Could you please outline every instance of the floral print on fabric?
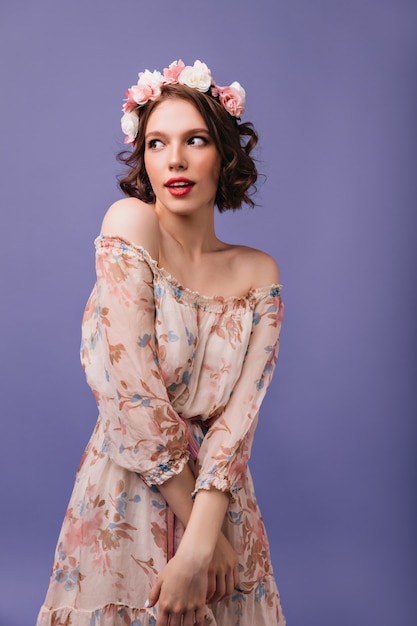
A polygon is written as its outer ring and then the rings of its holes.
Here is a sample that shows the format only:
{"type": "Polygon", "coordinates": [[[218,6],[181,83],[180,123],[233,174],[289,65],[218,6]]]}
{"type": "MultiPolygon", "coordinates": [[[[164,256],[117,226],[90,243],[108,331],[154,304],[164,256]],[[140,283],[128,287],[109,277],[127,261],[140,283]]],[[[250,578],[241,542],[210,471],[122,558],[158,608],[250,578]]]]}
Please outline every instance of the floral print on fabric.
{"type": "MultiPolygon", "coordinates": [[[[149,590],[170,556],[169,510],[157,487],[190,462],[196,477],[195,492],[213,487],[230,493],[230,502],[223,529],[239,556],[240,586],[233,596],[206,609],[207,626],[281,626],[285,623],[272,570],[267,537],[254,492],[248,464],[260,406],[276,364],[283,308],[278,285],[254,290],[244,298],[207,296],[185,289],[142,249],[118,238],[100,236],[96,241],[97,280],[86,307],[83,322],[81,357],[86,376],[98,404],[99,417],[76,474],[75,484],[59,539],[47,595],[36,626],[155,626],[157,608],[143,609],[149,590]]],[[[176,520],[175,541],[178,545],[184,529],[176,520]]]]}

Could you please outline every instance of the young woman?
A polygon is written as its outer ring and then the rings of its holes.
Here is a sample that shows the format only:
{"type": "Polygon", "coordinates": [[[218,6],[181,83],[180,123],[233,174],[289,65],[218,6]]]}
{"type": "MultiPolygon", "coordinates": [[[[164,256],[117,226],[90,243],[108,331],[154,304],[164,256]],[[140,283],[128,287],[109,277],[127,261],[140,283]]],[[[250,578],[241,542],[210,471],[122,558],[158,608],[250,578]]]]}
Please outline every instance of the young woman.
{"type": "Polygon", "coordinates": [[[197,60],[192,67],[177,61],[161,72],[140,72],[138,84],[128,89],[121,126],[134,150],[119,156],[130,168],[120,185],[127,197],[113,204],[106,214],[96,244],[97,280],[84,313],[81,358],[88,382],[97,400],[100,416],[77,473],[74,489],[61,531],[47,597],[38,617],[38,626],[281,626],[285,623],[272,571],[267,539],[247,465],[259,410],[276,362],[283,307],[280,296],[279,277],[276,261],[261,251],[220,241],[214,231],[214,210],[237,209],[243,202],[250,203],[249,191],[258,176],[250,154],[258,139],[250,123],[240,123],[245,94],[238,82],[226,88],[216,85],[207,66],[197,60]]]}

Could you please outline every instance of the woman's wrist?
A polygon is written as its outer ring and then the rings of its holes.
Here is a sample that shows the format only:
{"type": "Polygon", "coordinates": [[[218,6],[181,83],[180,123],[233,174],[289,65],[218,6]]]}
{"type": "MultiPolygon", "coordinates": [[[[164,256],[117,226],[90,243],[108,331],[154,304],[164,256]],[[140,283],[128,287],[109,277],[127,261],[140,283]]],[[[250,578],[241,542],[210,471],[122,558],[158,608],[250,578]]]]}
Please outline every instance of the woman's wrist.
{"type": "Polygon", "coordinates": [[[202,570],[207,570],[213,556],[214,550],[203,541],[201,539],[197,542],[187,541],[184,535],[176,553],[176,557],[189,567],[192,572],[196,573],[202,570]]]}

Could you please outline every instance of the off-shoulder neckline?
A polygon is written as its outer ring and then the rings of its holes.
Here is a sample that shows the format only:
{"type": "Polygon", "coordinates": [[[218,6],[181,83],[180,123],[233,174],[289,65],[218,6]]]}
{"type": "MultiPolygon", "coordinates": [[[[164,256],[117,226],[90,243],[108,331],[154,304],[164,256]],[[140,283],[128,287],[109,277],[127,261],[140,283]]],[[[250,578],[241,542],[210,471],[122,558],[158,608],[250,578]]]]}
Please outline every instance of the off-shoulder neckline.
{"type": "Polygon", "coordinates": [[[177,294],[178,299],[185,299],[195,305],[196,298],[201,303],[218,303],[222,305],[230,303],[238,304],[253,303],[257,301],[263,297],[271,294],[276,295],[280,294],[283,287],[282,284],[272,284],[250,289],[246,295],[239,296],[235,295],[227,296],[215,295],[206,295],[185,286],[155,260],[150,254],[147,249],[128,240],[120,236],[100,234],[95,240],[95,245],[104,243],[111,244],[117,243],[137,254],[142,255],[154,273],[161,277],[164,281],[170,285],[177,294]]]}

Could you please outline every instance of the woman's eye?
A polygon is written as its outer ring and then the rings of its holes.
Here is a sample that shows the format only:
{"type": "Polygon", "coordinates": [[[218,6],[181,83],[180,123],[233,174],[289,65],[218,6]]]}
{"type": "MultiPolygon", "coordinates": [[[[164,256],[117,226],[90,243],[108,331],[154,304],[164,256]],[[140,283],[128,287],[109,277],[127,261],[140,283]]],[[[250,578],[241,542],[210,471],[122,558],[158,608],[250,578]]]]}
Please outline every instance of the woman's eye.
{"type": "Polygon", "coordinates": [[[199,136],[195,136],[197,137],[192,137],[189,139],[189,143],[192,145],[206,145],[208,142],[206,138],[199,136]]]}
{"type": "Polygon", "coordinates": [[[148,148],[151,149],[156,149],[162,146],[162,141],[157,139],[153,139],[148,142],[148,148]]]}

